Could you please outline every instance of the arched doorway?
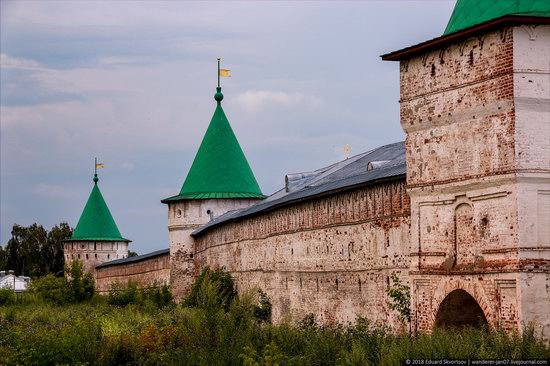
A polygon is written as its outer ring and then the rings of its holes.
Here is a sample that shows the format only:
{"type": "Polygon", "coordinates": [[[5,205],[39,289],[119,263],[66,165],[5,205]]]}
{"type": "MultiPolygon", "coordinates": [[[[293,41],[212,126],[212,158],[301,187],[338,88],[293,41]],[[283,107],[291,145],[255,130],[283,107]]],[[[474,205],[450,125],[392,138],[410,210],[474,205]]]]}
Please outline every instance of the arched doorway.
{"type": "Polygon", "coordinates": [[[445,298],[440,305],[436,316],[435,327],[445,329],[457,329],[469,326],[472,327],[478,327],[487,326],[487,320],[483,311],[475,299],[467,292],[461,289],[457,289],[449,293],[445,298]]]}

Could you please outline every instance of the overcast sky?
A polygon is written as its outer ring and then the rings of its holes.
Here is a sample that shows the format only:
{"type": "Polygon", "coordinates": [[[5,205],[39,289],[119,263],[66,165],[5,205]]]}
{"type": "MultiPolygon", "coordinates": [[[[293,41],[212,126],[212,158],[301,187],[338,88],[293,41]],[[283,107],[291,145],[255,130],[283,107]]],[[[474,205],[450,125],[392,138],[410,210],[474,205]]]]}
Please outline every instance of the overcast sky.
{"type": "Polygon", "coordinates": [[[64,221],[75,227],[92,187],[94,156],[106,165],[100,172],[100,187],[123,236],[133,240],[130,248],[141,254],[168,247],[167,208],[159,200],[178,193],[215,108],[216,57],[222,57],[222,67],[232,69],[232,77],[223,79],[224,109],[264,193],[271,194],[284,184],[284,174],[316,169],[344,158],[343,146],[350,144],[354,154],[404,139],[399,122],[399,80],[397,63],[381,61],[379,55],[442,35],[455,1],[279,2],[259,2],[37,1],[1,1],[0,195],[1,213],[0,244],[7,244],[13,223],[28,225],[38,222],[47,228],[64,221]]]}

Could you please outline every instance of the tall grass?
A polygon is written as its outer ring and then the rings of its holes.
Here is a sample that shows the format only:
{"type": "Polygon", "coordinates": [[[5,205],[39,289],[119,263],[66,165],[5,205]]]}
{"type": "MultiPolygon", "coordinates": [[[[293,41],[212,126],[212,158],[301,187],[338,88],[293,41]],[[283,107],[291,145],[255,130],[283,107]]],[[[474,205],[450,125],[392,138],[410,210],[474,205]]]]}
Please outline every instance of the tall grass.
{"type": "Polygon", "coordinates": [[[430,335],[395,335],[382,328],[372,326],[366,319],[360,319],[354,324],[320,326],[311,315],[297,324],[286,323],[273,325],[268,322],[270,305],[264,295],[254,292],[237,295],[232,292],[229,303],[226,289],[232,285],[222,276],[206,274],[193,290],[193,301],[187,301],[185,306],[178,306],[162,295],[167,290],[137,290],[132,284],[126,288],[116,288],[109,297],[96,296],[84,303],[59,305],[29,296],[12,299],[0,308],[0,365],[243,365],[248,366],[303,365],[308,366],[339,365],[399,365],[406,358],[515,359],[550,359],[550,349],[529,330],[520,335],[481,329],[465,329],[453,332],[435,331],[430,335]]]}
{"type": "Polygon", "coordinates": [[[435,331],[432,335],[399,336],[371,327],[364,319],[353,325],[319,326],[313,323],[297,326],[289,324],[272,325],[258,322],[254,316],[253,302],[244,297],[232,302],[228,311],[214,308],[187,308],[173,305],[158,309],[130,305],[122,308],[104,303],[57,306],[50,304],[20,304],[0,307],[0,364],[13,365],[72,365],[76,364],[105,365],[125,364],[136,365],[271,365],[279,364],[292,365],[395,365],[407,358],[496,358],[529,359],[550,357],[550,349],[528,332],[522,336],[482,330],[468,329],[456,332],[435,331]]]}

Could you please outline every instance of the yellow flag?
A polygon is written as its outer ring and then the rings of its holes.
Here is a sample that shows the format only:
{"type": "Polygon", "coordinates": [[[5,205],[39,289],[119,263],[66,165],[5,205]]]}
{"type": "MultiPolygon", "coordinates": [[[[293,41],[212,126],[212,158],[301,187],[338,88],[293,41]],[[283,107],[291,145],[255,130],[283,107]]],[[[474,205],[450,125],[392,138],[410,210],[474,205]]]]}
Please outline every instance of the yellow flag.
{"type": "Polygon", "coordinates": [[[104,168],[104,164],[102,163],[96,163],[96,169],[99,168],[104,168]]]}
{"type": "Polygon", "coordinates": [[[225,69],[220,69],[219,71],[219,75],[222,77],[231,77],[231,70],[225,69]]]}

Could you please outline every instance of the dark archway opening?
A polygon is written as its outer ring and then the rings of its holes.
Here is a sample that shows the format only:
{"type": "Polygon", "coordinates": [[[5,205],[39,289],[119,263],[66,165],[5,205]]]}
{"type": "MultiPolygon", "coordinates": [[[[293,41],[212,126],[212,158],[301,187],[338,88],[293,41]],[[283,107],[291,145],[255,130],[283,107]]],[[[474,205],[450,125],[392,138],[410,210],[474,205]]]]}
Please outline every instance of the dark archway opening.
{"type": "Polygon", "coordinates": [[[479,328],[487,326],[487,320],[483,311],[475,299],[466,291],[459,289],[453,291],[446,296],[439,308],[436,316],[435,327],[443,329],[458,329],[466,327],[472,327],[479,328]]]}

